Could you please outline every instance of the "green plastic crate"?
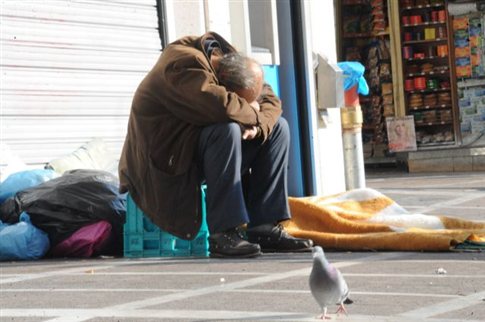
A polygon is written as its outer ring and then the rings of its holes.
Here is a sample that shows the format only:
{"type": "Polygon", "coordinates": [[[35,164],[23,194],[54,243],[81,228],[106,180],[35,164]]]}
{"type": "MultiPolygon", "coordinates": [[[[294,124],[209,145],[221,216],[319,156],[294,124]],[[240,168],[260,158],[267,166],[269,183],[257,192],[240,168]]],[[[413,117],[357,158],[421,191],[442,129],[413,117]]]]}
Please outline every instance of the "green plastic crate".
{"type": "Polygon", "coordinates": [[[205,191],[206,187],[202,186],[201,192],[202,204],[202,223],[201,228],[195,239],[191,240],[184,240],[174,236],[164,231],[154,224],[137,206],[131,197],[128,194],[127,201],[126,222],[124,225],[124,256],[133,258],[148,257],[198,256],[208,256],[208,230],[206,220],[205,191]]]}

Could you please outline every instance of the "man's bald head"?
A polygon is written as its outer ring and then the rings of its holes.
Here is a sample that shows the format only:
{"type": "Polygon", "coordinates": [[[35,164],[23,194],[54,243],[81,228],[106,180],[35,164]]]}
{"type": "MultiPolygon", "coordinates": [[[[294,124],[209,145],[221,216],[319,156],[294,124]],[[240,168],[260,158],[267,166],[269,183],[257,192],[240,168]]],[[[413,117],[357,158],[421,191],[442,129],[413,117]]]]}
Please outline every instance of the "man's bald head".
{"type": "Polygon", "coordinates": [[[249,102],[255,101],[261,94],[264,76],[261,65],[255,60],[238,53],[225,54],[218,62],[217,67],[217,76],[221,84],[225,86],[228,89],[235,92],[249,102]]]}

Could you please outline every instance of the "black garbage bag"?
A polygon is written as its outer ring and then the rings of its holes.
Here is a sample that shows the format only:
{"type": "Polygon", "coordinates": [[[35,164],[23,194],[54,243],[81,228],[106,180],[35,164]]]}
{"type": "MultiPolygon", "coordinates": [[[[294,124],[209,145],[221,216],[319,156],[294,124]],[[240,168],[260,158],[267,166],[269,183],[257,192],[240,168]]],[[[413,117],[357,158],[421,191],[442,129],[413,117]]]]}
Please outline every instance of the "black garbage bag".
{"type": "Polygon", "coordinates": [[[90,170],[80,169],[65,172],[62,176],[48,181],[34,187],[16,193],[14,197],[7,199],[0,207],[0,218],[3,222],[10,223],[18,222],[20,214],[25,211],[30,215],[32,224],[47,233],[52,247],[71,235],[77,230],[89,224],[103,220],[107,220],[113,227],[113,239],[110,253],[119,254],[122,250],[122,235],[126,212],[126,194],[118,193],[119,185],[118,178],[111,173],[99,170],[90,170]]]}

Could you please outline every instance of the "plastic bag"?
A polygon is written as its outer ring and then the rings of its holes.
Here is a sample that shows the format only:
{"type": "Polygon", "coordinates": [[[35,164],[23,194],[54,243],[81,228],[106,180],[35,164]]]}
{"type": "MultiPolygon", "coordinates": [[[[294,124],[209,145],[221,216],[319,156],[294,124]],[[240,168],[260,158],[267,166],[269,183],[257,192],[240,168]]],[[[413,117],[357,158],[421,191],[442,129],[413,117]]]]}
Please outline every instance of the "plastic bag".
{"type": "Polygon", "coordinates": [[[33,224],[47,233],[52,246],[69,237],[77,230],[89,224],[103,220],[108,221],[113,227],[114,233],[121,239],[126,210],[126,195],[118,193],[119,183],[117,178],[108,172],[99,170],[73,170],[64,173],[61,177],[50,180],[39,185],[19,192],[13,197],[4,202],[0,207],[0,219],[8,223],[16,222],[20,212],[27,211],[33,224]]]}
{"type": "Polygon", "coordinates": [[[20,222],[10,225],[5,224],[0,221],[0,260],[29,260],[38,259],[44,256],[49,249],[50,245],[48,236],[46,233],[32,225],[28,214],[24,212],[20,216],[20,222]]]}
{"type": "Polygon", "coordinates": [[[76,231],[71,236],[59,243],[50,249],[48,256],[57,257],[79,257],[84,258],[91,257],[98,254],[102,254],[105,248],[108,244],[111,237],[112,227],[110,223],[104,220],[83,227],[76,231]]]}
{"type": "Polygon", "coordinates": [[[107,171],[116,176],[118,175],[118,160],[116,155],[111,152],[105,142],[100,138],[96,138],[80,147],[68,155],[52,160],[46,165],[46,168],[51,169],[61,174],[66,171],[80,169],[90,169],[107,171]]]}
{"type": "Polygon", "coordinates": [[[336,64],[343,70],[344,78],[344,90],[346,91],[351,89],[352,87],[357,86],[357,92],[363,95],[368,95],[369,91],[369,87],[364,77],[365,67],[359,62],[340,62],[336,64]]]}
{"type": "Polygon", "coordinates": [[[15,195],[19,191],[33,187],[59,176],[54,170],[35,169],[33,170],[27,170],[10,174],[0,185],[0,204],[4,202],[7,199],[15,195]]]}

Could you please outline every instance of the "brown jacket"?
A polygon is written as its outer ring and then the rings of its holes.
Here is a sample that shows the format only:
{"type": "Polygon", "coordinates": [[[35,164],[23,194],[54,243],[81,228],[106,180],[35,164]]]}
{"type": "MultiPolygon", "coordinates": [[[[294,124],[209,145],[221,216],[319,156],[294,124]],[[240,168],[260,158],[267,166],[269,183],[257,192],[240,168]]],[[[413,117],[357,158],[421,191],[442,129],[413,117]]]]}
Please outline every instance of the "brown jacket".
{"type": "Polygon", "coordinates": [[[156,225],[178,237],[186,239],[194,239],[201,225],[200,177],[194,160],[201,128],[210,124],[233,121],[248,126],[260,126],[261,135],[266,139],[281,114],[281,104],[268,85],[264,86],[263,94],[259,100],[261,111],[257,112],[242,98],[219,84],[212,65],[203,48],[204,41],[209,38],[214,38],[220,43],[224,53],[236,51],[233,47],[219,35],[215,33],[207,33],[200,37],[188,36],[174,42],[166,47],[155,65],[140,84],[134,96],[128,125],[128,129],[119,165],[120,192],[129,192],[136,203],[156,225]]]}

